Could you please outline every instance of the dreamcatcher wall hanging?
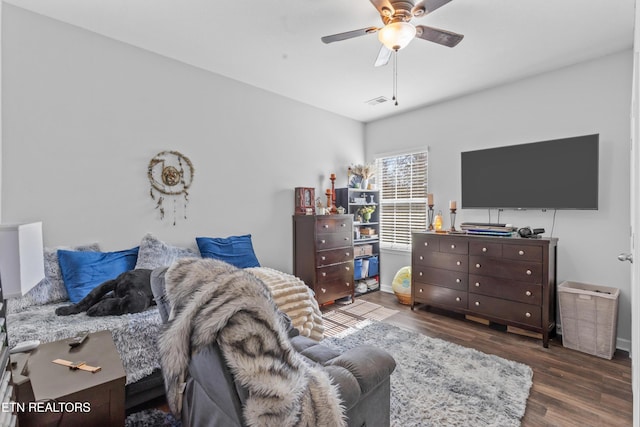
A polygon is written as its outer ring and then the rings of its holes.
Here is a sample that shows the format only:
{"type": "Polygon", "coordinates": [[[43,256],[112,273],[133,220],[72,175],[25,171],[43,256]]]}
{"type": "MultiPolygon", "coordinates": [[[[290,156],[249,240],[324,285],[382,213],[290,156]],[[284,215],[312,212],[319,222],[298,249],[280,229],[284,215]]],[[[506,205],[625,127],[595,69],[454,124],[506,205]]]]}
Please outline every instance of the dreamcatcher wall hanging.
{"type": "Polygon", "coordinates": [[[152,158],[149,163],[148,170],[148,178],[151,184],[150,193],[151,198],[157,202],[155,208],[159,210],[161,219],[165,218],[165,198],[171,198],[173,202],[173,225],[176,226],[177,206],[181,198],[184,202],[183,209],[185,220],[189,194],[188,190],[193,180],[194,170],[192,163],[188,158],[179,152],[175,151],[162,151],[152,158]]]}

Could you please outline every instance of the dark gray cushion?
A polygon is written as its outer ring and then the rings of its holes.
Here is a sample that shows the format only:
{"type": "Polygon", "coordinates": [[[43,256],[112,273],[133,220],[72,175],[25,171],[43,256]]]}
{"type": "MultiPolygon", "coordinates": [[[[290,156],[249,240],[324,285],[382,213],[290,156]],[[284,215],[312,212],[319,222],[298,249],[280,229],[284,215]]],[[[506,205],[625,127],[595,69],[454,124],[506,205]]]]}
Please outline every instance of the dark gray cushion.
{"type": "Polygon", "coordinates": [[[166,285],[165,278],[165,274],[168,269],[169,268],[165,266],[154,269],[151,273],[150,280],[151,289],[156,303],[159,309],[159,311],[163,324],[167,323],[171,309],[169,302],[167,299],[165,289],[166,285]]]}

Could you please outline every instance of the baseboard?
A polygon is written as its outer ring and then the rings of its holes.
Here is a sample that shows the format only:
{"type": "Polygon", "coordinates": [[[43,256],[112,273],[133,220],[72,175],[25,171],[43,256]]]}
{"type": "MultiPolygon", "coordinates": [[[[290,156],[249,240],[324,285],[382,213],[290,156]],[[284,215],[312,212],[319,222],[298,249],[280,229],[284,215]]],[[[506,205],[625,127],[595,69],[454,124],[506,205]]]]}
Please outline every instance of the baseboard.
{"type": "MultiPolygon", "coordinates": [[[[631,342],[629,339],[625,339],[618,337],[616,339],[616,349],[618,349],[629,352],[630,356],[631,354],[631,342]]],[[[558,335],[562,335],[562,325],[557,323],[556,328],[556,332],[558,335]]]]}
{"type": "Polygon", "coordinates": [[[382,284],[380,287],[380,291],[388,293],[394,293],[392,288],[391,285],[386,285],[382,284]]]}

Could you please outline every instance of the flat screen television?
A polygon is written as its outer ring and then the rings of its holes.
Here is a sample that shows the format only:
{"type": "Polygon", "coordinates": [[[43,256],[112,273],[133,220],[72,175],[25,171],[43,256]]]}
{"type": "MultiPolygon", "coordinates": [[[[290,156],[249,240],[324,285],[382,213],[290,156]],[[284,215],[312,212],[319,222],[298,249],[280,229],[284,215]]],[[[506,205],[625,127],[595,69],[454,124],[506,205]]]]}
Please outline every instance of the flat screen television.
{"type": "Polygon", "coordinates": [[[598,209],[599,140],[599,134],[595,134],[466,152],[461,152],[461,207],[473,209],[499,208],[508,209],[575,209],[594,210],[598,209]]]}

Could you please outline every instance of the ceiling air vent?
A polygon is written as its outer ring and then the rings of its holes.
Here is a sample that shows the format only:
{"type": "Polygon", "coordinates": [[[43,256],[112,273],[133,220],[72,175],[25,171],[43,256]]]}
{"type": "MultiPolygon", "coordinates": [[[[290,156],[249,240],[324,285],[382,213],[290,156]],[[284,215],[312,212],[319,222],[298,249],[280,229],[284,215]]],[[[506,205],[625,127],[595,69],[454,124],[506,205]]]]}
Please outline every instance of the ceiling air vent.
{"type": "Polygon", "coordinates": [[[380,96],[365,102],[369,105],[373,106],[378,105],[385,102],[389,101],[389,99],[383,96],[380,96]]]}

